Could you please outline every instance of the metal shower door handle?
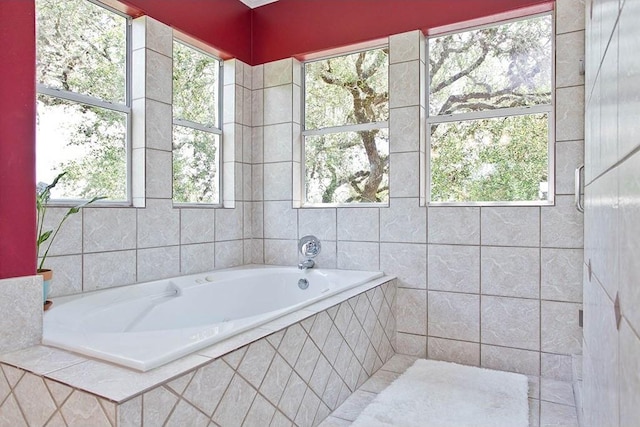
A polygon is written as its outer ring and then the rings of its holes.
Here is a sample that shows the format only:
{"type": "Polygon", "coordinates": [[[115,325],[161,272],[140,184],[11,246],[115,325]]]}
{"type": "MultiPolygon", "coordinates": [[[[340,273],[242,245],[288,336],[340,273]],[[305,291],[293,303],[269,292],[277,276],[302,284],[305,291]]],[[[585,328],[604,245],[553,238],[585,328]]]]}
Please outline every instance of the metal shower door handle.
{"type": "Polygon", "coordinates": [[[583,180],[584,164],[583,164],[576,168],[574,182],[575,186],[574,191],[574,196],[575,206],[578,211],[583,213],[584,211],[583,195],[584,191],[584,184],[583,180]]]}

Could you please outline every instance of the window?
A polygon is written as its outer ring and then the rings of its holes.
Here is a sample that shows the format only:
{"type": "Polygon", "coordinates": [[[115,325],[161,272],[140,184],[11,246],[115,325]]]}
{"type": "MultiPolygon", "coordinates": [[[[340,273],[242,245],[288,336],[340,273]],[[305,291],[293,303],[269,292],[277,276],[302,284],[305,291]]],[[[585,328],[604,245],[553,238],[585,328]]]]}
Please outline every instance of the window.
{"type": "Polygon", "coordinates": [[[510,202],[538,204],[553,200],[553,178],[552,174],[553,132],[552,82],[553,66],[553,28],[551,15],[544,15],[482,28],[434,37],[428,40],[429,80],[427,136],[430,147],[430,201],[435,202],[510,202]]]}
{"type": "Polygon", "coordinates": [[[128,47],[129,19],[121,14],[86,0],[36,0],[37,31],[37,99],[36,176],[37,182],[51,183],[54,177],[65,170],[68,174],[52,192],[52,199],[87,199],[97,195],[120,201],[128,200],[128,141],[130,114],[128,90],[128,47]]]}
{"type": "Polygon", "coordinates": [[[342,56],[305,63],[304,68],[304,152],[305,202],[309,205],[317,204],[370,203],[388,202],[389,139],[388,134],[388,48],[380,48],[342,56]]]}
{"type": "Polygon", "coordinates": [[[173,55],[174,59],[173,82],[173,200],[178,203],[209,204],[220,204],[220,184],[221,138],[222,132],[220,128],[220,76],[221,62],[213,57],[178,41],[174,41],[173,55]]]}

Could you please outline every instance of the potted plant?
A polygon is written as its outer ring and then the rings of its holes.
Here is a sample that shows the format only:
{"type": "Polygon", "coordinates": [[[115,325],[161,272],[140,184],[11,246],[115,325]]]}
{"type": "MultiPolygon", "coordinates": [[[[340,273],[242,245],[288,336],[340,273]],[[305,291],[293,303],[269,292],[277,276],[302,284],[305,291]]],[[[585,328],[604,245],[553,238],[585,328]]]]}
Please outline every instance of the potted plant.
{"type": "Polygon", "coordinates": [[[67,172],[63,172],[56,176],[52,183],[48,184],[41,182],[37,184],[36,191],[36,198],[37,220],[36,228],[37,232],[36,250],[36,257],[39,256],[41,247],[45,242],[49,242],[38,264],[37,273],[43,277],[43,302],[46,306],[46,300],[48,295],[53,274],[52,270],[43,267],[52,244],[65,221],[72,215],[77,213],[84,207],[92,203],[106,197],[94,197],[68,209],[66,213],[54,229],[44,230],[44,221],[48,203],[51,195],[51,191],[67,172]]]}

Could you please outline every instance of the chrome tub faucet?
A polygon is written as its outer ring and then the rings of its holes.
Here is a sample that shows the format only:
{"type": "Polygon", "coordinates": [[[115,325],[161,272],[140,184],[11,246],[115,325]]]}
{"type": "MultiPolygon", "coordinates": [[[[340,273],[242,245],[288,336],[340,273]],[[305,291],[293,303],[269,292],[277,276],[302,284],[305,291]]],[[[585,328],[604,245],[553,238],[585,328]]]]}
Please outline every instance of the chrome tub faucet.
{"type": "Polygon", "coordinates": [[[305,259],[298,264],[298,268],[301,270],[306,270],[314,267],[316,262],[312,259],[318,256],[321,250],[321,244],[318,238],[312,235],[308,235],[301,238],[298,245],[299,249],[301,253],[305,259]]]}

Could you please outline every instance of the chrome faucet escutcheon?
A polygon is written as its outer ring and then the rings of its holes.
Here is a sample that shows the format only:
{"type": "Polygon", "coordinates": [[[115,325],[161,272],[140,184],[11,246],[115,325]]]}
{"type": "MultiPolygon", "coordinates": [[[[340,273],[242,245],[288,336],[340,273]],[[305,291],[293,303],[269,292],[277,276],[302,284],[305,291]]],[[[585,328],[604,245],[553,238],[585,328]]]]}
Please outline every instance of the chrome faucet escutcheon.
{"type": "Polygon", "coordinates": [[[298,268],[302,270],[306,270],[314,267],[316,262],[312,259],[318,256],[321,251],[321,244],[318,238],[312,235],[308,235],[301,238],[298,246],[301,253],[305,259],[298,264],[298,268]]]}

